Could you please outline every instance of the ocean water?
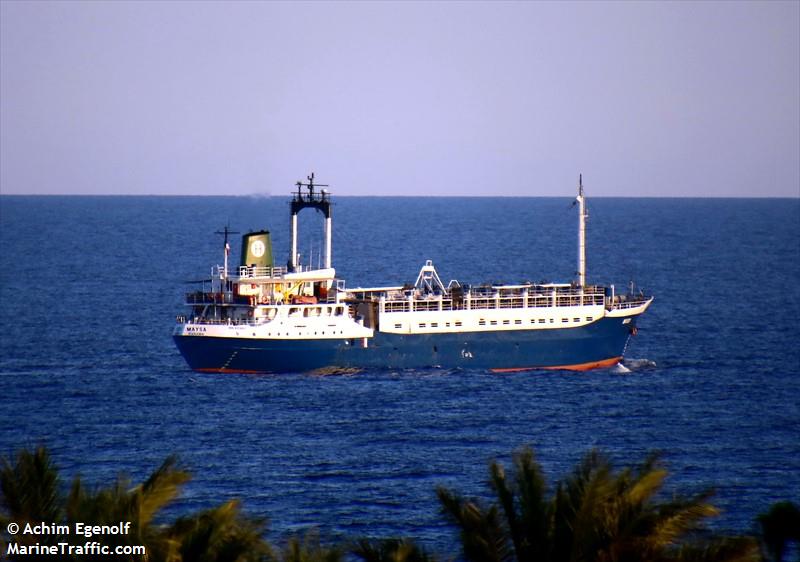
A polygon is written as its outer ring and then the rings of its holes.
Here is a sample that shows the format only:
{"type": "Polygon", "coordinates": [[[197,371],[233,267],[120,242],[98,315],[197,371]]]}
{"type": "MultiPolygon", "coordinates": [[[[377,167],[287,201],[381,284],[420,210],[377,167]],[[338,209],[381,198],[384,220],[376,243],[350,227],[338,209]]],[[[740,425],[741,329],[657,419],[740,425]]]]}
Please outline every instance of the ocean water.
{"type": "MultiPolygon", "coordinates": [[[[434,489],[443,484],[475,496],[486,496],[487,463],[494,458],[507,461],[515,447],[532,445],[551,483],[566,475],[589,448],[603,448],[620,466],[637,463],[651,450],[660,450],[671,474],[666,490],[689,494],[714,487],[722,515],[712,523],[718,531],[749,532],[757,515],[778,500],[800,501],[800,200],[590,199],[588,276],[591,281],[636,285],[657,296],[628,350],[625,368],[582,373],[536,372],[498,375],[479,371],[391,371],[329,376],[288,374],[264,376],[198,374],[188,370],[169,336],[190,280],[204,278],[222,258],[222,238],[213,234],[227,223],[239,231],[269,228],[279,264],[288,258],[288,198],[96,197],[4,197],[0,197],[0,290],[3,324],[0,336],[0,452],[8,456],[21,447],[46,443],[66,477],[79,473],[91,482],[108,483],[119,471],[141,480],[172,452],[195,474],[174,512],[187,512],[240,496],[248,513],[269,517],[272,540],[315,526],[324,538],[410,536],[442,554],[455,553],[456,535],[440,516],[434,489]]],[[[334,208],[334,266],[350,287],[412,282],[425,259],[432,259],[444,281],[564,281],[575,277],[577,213],[568,199],[510,198],[342,198],[334,208]]],[[[305,210],[300,216],[302,261],[317,264],[321,245],[322,216],[305,210]]]]}

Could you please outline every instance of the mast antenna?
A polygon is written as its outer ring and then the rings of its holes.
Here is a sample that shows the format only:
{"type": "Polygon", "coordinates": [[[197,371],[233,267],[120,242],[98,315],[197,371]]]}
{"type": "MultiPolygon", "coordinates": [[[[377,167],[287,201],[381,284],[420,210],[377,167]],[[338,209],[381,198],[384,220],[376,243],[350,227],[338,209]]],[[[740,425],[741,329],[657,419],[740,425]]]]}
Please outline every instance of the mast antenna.
{"type": "Polygon", "coordinates": [[[579,187],[577,199],[579,206],[579,221],[578,244],[578,287],[584,287],[586,280],[586,242],[585,238],[586,220],[588,216],[586,209],[584,192],[582,182],[582,174],[579,174],[579,187]]]}
{"type": "Polygon", "coordinates": [[[225,226],[223,230],[214,232],[217,234],[224,235],[224,244],[223,248],[224,254],[223,279],[227,280],[228,276],[228,257],[230,250],[230,246],[228,242],[228,234],[239,234],[239,232],[230,230],[229,222],[225,226]]]}

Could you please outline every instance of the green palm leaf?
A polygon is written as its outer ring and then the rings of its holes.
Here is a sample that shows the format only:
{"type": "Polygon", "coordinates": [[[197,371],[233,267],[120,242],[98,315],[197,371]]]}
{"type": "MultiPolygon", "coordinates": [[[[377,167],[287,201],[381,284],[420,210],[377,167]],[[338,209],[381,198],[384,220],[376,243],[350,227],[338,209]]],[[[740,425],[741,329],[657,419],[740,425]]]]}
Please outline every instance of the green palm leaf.
{"type": "Polygon", "coordinates": [[[329,548],[322,546],[319,540],[319,534],[315,531],[310,531],[301,538],[296,537],[292,537],[284,548],[282,555],[282,562],[342,562],[342,555],[341,551],[335,548],[329,548]]]}
{"type": "Polygon", "coordinates": [[[704,520],[719,513],[710,502],[712,493],[708,492],[686,499],[658,500],[668,472],[661,467],[659,454],[650,454],[638,468],[615,471],[609,459],[597,450],[590,451],[567,478],[558,483],[551,497],[547,499],[545,481],[530,449],[523,449],[514,455],[513,476],[509,477],[500,463],[494,462],[490,465],[489,485],[496,495],[496,504],[484,507],[449,490],[439,489],[438,494],[444,512],[459,529],[464,557],[471,561],[504,562],[511,559],[523,562],[675,562],[682,560],[741,562],[753,560],[753,540],[744,538],[697,538],[704,520]],[[509,544],[514,545],[512,550],[504,547],[509,544]]]}
{"type": "Polygon", "coordinates": [[[22,449],[17,455],[16,460],[13,464],[4,456],[0,473],[0,489],[2,493],[0,500],[0,508],[17,522],[32,521],[54,523],[61,519],[62,505],[62,497],[60,492],[61,482],[56,468],[46,448],[40,445],[32,452],[22,449]]]}
{"type": "Polygon", "coordinates": [[[351,549],[352,553],[366,562],[435,562],[436,558],[430,555],[413,541],[408,539],[388,539],[377,541],[363,539],[356,542],[351,549]]]}
{"type": "Polygon", "coordinates": [[[262,538],[265,525],[263,520],[248,518],[242,514],[238,500],[232,500],[218,507],[204,511],[196,515],[178,519],[166,532],[172,546],[172,552],[177,551],[177,559],[188,562],[243,562],[269,560],[274,560],[271,548],[262,538]]]}
{"type": "Polygon", "coordinates": [[[514,559],[508,546],[507,528],[502,524],[497,506],[492,506],[484,510],[478,503],[464,498],[444,488],[440,487],[437,492],[444,514],[459,527],[464,557],[473,562],[505,562],[514,559]]]}

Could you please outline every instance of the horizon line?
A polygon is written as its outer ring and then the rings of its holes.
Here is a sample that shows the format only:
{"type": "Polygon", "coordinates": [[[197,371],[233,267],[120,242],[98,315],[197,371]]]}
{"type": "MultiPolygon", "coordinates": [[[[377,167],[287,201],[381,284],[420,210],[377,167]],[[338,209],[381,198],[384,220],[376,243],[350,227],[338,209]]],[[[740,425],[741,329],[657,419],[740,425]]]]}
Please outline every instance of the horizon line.
{"type": "MultiPolygon", "coordinates": [[[[6,193],[0,192],[0,197],[170,197],[245,198],[287,198],[293,196],[292,192],[283,195],[260,193],[238,194],[146,194],[126,193],[122,194],[104,193],[6,193]]],[[[794,196],[790,195],[592,195],[586,197],[589,199],[617,198],[626,199],[790,199],[800,199],[800,193],[794,196]]],[[[547,199],[574,198],[574,195],[472,195],[468,194],[454,195],[432,195],[428,194],[412,195],[403,195],[383,194],[379,195],[339,194],[329,194],[337,198],[470,198],[474,199],[485,198],[506,198],[510,199],[535,198],[547,199]]]]}

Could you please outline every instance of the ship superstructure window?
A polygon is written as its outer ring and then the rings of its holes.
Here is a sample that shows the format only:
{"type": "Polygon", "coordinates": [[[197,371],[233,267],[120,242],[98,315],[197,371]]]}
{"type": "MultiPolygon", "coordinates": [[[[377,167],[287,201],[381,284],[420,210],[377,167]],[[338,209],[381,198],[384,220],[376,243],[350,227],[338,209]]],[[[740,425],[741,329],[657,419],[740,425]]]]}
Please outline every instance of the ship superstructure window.
{"type": "Polygon", "coordinates": [[[566,323],[570,320],[567,318],[563,318],[561,319],[562,323],[566,323]]]}
{"type": "Polygon", "coordinates": [[[589,316],[590,317],[586,317],[586,320],[590,322],[593,321],[593,317],[589,316]]]}
{"type": "Polygon", "coordinates": [[[518,319],[516,321],[515,319],[515,324],[518,325],[522,323],[522,320],[518,319]]]}
{"type": "Polygon", "coordinates": [[[426,327],[426,323],[419,323],[419,328],[424,328],[426,327]]]}
{"type": "Polygon", "coordinates": [[[576,322],[580,322],[580,318],[573,318],[573,321],[576,322]]]}
{"type": "Polygon", "coordinates": [[[545,319],[541,318],[543,319],[539,319],[538,321],[540,324],[544,324],[545,323],[545,319]]]}
{"type": "Polygon", "coordinates": [[[432,322],[431,325],[431,327],[438,327],[438,323],[436,322],[432,322]]]}
{"type": "Polygon", "coordinates": [[[456,327],[460,327],[462,326],[462,322],[460,321],[456,321],[455,324],[456,327]]]}
{"type": "Polygon", "coordinates": [[[397,323],[393,326],[397,329],[398,329],[402,328],[402,324],[401,323],[397,323]]]}
{"type": "Polygon", "coordinates": [[[479,321],[479,325],[481,326],[485,326],[486,325],[486,321],[484,319],[480,319],[479,321]]]}
{"type": "Polygon", "coordinates": [[[508,320],[503,320],[503,325],[509,325],[510,323],[510,321],[508,320]]]}
{"type": "Polygon", "coordinates": [[[495,320],[491,320],[490,323],[492,325],[497,325],[497,321],[495,320]]]}

